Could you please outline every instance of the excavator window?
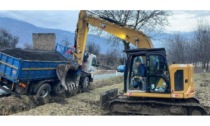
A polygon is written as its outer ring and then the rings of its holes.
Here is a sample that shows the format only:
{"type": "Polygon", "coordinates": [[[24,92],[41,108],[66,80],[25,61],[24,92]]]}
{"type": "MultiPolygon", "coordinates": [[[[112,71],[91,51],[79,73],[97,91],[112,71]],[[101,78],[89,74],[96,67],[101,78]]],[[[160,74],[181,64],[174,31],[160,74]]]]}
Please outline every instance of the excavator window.
{"type": "Polygon", "coordinates": [[[131,72],[130,81],[129,90],[133,90],[141,92],[157,92],[161,93],[166,92],[169,90],[169,83],[167,77],[168,72],[167,71],[167,65],[163,56],[158,54],[152,54],[148,55],[143,54],[136,56],[135,55],[132,59],[131,67],[132,65],[131,72]]]}
{"type": "Polygon", "coordinates": [[[165,59],[162,55],[158,54],[151,54],[147,56],[147,61],[148,59],[147,65],[147,69],[148,73],[147,77],[148,81],[147,80],[148,86],[148,88],[150,92],[167,92],[169,87],[169,82],[167,82],[168,78],[167,73],[168,75],[167,69],[167,65],[165,61],[165,59]]]}
{"type": "Polygon", "coordinates": [[[149,73],[152,74],[164,74],[165,71],[166,73],[166,66],[165,61],[163,56],[159,55],[150,55],[149,58],[149,68],[148,66],[149,70],[149,73]]]}
{"type": "Polygon", "coordinates": [[[138,90],[145,91],[146,89],[146,70],[145,61],[146,57],[145,55],[142,55],[134,57],[134,59],[132,65],[131,79],[130,86],[130,90],[138,90]]]}

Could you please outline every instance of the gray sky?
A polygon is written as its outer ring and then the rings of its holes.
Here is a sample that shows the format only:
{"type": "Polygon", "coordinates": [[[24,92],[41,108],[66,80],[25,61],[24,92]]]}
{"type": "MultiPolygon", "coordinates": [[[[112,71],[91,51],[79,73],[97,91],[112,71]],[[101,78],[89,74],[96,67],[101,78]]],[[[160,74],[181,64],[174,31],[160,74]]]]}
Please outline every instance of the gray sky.
{"type": "MultiPolygon", "coordinates": [[[[18,19],[35,25],[40,27],[60,29],[70,31],[75,31],[76,25],[77,20],[79,12],[78,10],[72,11],[73,10],[69,11],[0,11],[0,16],[3,17],[8,17],[18,19]]],[[[169,20],[170,25],[166,27],[166,31],[169,32],[179,31],[183,32],[192,31],[194,28],[198,19],[202,17],[203,18],[207,18],[205,19],[210,20],[210,11],[173,11],[173,16],[170,17],[169,20]]]]}

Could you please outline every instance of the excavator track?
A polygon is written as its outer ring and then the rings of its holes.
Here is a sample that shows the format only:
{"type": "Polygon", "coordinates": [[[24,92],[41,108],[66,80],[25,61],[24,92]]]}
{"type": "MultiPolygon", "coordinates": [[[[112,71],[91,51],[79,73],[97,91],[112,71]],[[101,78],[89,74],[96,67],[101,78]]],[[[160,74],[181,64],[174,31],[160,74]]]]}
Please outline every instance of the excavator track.
{"type": "Polygon", "coordinates": [[[155,99],[143,98],[139,99],[133,98],[119,98],[112,100],[109,104],[108,108],[110,112],[110,114],[137,115],[206,115],[208,114],[204,107],[200,105],[198,100],[194,98],[184,100],[182,99],[172,99],[174,100],[168,99],[155,99]]]}

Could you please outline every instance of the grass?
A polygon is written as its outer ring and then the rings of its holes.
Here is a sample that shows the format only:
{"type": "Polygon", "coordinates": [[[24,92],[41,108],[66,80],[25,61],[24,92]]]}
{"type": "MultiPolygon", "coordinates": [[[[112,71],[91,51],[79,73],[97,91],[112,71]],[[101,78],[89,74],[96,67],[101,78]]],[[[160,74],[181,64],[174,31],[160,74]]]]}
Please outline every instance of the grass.
{"type": "MultiPolygon", "coordinates": [[[[106,111],[102,110],[99,105],[99,102],[100,94],[106,91],[114,88],[118,88],[121,92],[122,88],[123,90],[122,77],[118,77],[114,78],[106,79],[95,81],[92,85],[92,89],[95,89],[87,93],[78,94],[78,95],[68,98],[65,99],[66,103],[61,104],[59,103],[51,103],[40,106],[37,107],[28,111],[17,113],[17,115],[102,115],[106,113],[106,111]]],[[[194,81],[196,92],[195,97],[198,98],[202,105],[210,108],[210,92],[209,94],[210,88],[210,73],[206,73],[204,74],[195,74],[194,77],[194,81]]],[[[210,109],[207,110],[210,112],[210,109]]]]}
{"type": "Polygon", "coordinates": [[[196,91],[195,96],[197,98],[198,98],[202,105],[210,107],[210,91],[209,93],[210,89],[210,73],[203,73],[199,74],[195,74],[194,77],[194,82],[196,91]]]}
{"type": "MultiPolygon", "coordinates": [[[[70,98],[66,99],[67,103],[68,104],[62,104],[54,103],[43,105],[31,110],[19,113],[16,115],[102,115],[106,113],[108,113],[107,112],[101,109],[98,103],[99,101],[99,93],[101,93],[107,90],[108,89],[110,89],[110,86],[104,86],[106,87],[99,88],[88,93],[84,93],[74,96],[70,98]]],[[[111,86],[113,87],[111,88],[121,88],[122,86],[122,84],[116,84],[111,86]]]]}
{"type": "Polygon", "coordinates": [[[116,78],[106,79],[98,81],[97,83],[95,82],[94,84],[96,88],[94,90],[90,90],[90,92],[84,93],[79,94],[72,97],[68,98],[65,99],[66,103],[62,104],[58,103],[51,103],[40,106],[37,107],[28,111],[21,112],[16,114],[17,115],[102,115],[106,113],[108,113],[107,112],[101,109],[99,105],[100,93],[102,93],[110,89],[115,88],[122,90],[123,86],[123,83],[117,84],[113,82],[122,82],[122,79],[118,77],[116,78]],[[106,84],[107,84],[107,86],[103,86],[106,84]],[[100,88],[97,87],[101,86],[100,87],[100,88]],[[99,84],[100,82],[100,86],[99,84]]]}

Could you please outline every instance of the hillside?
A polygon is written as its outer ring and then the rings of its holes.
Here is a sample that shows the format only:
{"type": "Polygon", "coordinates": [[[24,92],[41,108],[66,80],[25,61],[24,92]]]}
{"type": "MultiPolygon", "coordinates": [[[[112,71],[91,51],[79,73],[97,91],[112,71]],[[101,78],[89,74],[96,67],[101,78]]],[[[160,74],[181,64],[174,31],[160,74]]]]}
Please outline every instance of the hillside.
{"type": "MultiPolygon", "coordinates": [[[[61,43],[64,40],[66,40],[70,42],[71,43],[70,46],[72,46],[74,41],[74,33],[72,32],[56,29],[51,29],[38,27],[34,25],[30,24],[26,22],[14,19],[5,17],[0,17],[0,28],[5,29],[8,31],[12,34],[19,37],[19,42],[17,46],[21,48],[25,46],[23,45],[27,43],[32,45],[32,33],[55,33],[56,35],[56,41],[57,43],[61,43]]],[[[92,42],[96,43],[100,45],[101,51],[102,53],[106,53],[109,48],[110,48],[111,44],[111,42],[108,42],[108,40],[104,38],[94,35],[88,35],[87,42],[87,44],[92,42]]],[[[123,49],[122,46],[121,48],[123,49]]]]}
{"type": "MultiPolygon", "coordinates": [[[[50,29],[46,28],[38,27],[32,24],[22,21],[19,20],[6,17],[0,17],[0,28],[6,29],[7,30],[14,35],[19,37],[19,40],[18,47],[23,47],[25,43],[33,44],[32,43],[32,33],[55,33],[56,35],[56,41],[57,43],[61,43],[64,40],[66,40],[70,42],[71,43],[70,46],[72,46],[74,41],[74,33],[68,31],[56,29],[50,29]]],[[[88,44],[92,42],[99,44],[101,51],[101,53],[106,53],[111,46],[112,48],[112,42],[102,37],[94,35],[88,35],[87,41],[87,45],[88,44]]],[[[155,37],[155,40],[152,40],[154,47],[162,47],[165,45],[161,44],[161,41],[164,41],[166,37],[167,38],[172,36],[172,34],[168,33],[161,33],[155,37]]],[[[193,32],[184,32],[180,33],[182,34],[188,38],[191,38],[193,34],[193,32]]],[[[123,50],[123,46],[122,44],[119,48],[119,49],[123,50]]]]}

